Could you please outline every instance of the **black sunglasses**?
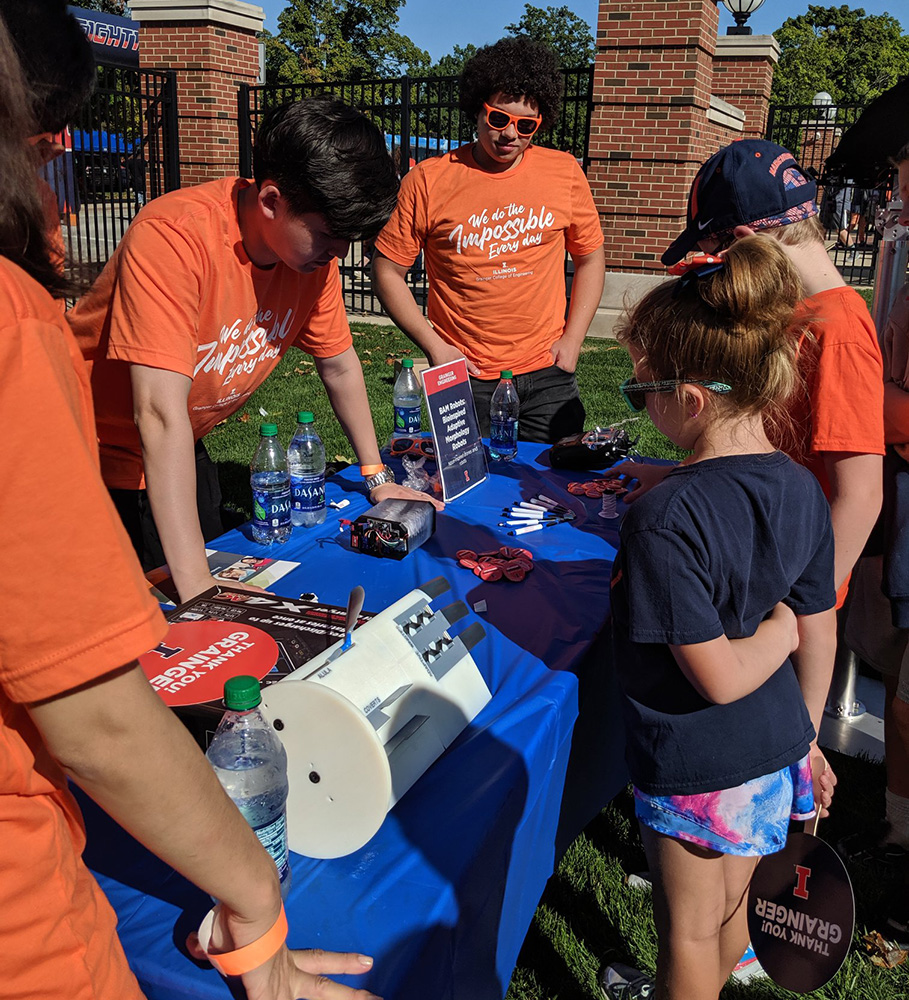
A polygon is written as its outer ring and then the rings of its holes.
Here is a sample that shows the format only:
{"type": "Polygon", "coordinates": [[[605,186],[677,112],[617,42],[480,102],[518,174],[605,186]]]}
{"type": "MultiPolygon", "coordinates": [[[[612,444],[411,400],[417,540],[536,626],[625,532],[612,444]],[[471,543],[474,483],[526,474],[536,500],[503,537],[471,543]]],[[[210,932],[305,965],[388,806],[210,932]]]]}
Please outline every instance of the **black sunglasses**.
{"type": "Polygon", "coordinates": [[[638,382],[632,377],[627,379],[619,386],[619,390],[628,407],[634,412],[642,412],[646,407],[646,393],[664,393],[673,391],[680,385],[685,384],[700,385],[719,394],[724,394],[732,391],[732,387],[727,384],[716,381],[687,379],[665,380],[654,382],[638,382]]]}

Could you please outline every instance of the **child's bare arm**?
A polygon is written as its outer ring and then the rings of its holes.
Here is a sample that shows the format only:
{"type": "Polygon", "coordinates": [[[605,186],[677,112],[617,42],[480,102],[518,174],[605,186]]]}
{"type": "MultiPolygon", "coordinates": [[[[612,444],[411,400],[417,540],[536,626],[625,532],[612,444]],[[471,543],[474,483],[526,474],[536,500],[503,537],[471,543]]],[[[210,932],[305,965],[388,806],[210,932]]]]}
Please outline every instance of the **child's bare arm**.
{"type": "Polygon", "coordinates": [[[834,608],[814,615],[801,616],[796,619],[799,638],[798,648],[792,653],[791,657],[804,699],[816,731],[819,731],[824,708],[831,681],[836,644],[836,618],[834,608]]]}
{"type": "Polygon", "coordinates": [[[704,698],[717,704],[727,704],[746,696],[758,688],[774,673],[797,646],[799,640],[795,614],[781,602],[760,625],[751,637],[740,639],[730,639],[724,636],[702,643],[670,646],[676,661],[688,680],[704,698]]]}
{"type": "MultiPolygon", "coordinates": [[[[817,734],[819,730],[832,675],[836,644],[836,614],[834,608],[821,613],[797,618],[800,645],[791,657],[805,702],[817,734]]],[[[814,796],[822,817],[827,815],[827,808],[831,803],[836,782],[836,777],[817,745],[816,735],[810,751],[814,783],[814,796]]]]}

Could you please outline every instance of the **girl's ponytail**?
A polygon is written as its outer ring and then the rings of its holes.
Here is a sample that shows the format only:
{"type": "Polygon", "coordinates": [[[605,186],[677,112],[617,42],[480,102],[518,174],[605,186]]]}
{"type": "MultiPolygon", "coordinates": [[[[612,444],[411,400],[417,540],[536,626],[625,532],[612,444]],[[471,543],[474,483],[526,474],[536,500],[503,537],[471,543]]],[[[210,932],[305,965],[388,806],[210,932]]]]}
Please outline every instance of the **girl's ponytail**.
{"type": "Polygon", "coordinates": [[[647,295],[626,316],[618,334],[620,341],[635,348],[644,356],[652,379],[711,379],[730,384],[732,392],[716,399],[716,404],[754,413],[779,406],[792,395],[798,383],[796,353],[800,331],[794,328],[795,309],[802,296],[802,286],[797,272],[776,240],[758,234],[735,242],[727,251],[712,258],[717,262],[691,267],[679,278],[666,282],[647,295]]]}

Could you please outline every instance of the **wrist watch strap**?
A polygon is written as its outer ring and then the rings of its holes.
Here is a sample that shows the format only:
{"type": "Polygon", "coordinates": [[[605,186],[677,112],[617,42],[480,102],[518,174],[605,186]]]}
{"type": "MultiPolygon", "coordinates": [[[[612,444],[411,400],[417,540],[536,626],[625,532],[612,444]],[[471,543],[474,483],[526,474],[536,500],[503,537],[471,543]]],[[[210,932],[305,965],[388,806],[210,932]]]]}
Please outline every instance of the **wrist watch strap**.
{"type": "Polygon", "coordinates": [[[367,492],[371,492],[374,488],[387,483],[393,483],[396,481],[393,471],[384,465],[381,470],[373,475],[366,476],[364,480],[367,492]]]}

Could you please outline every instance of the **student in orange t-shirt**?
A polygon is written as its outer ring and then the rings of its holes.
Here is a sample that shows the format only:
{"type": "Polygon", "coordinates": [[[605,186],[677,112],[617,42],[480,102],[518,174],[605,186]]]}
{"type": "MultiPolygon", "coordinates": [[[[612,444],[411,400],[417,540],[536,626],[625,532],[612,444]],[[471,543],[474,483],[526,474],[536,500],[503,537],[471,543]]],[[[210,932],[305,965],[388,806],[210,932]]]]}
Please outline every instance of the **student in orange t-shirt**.
{"type": "Polygon", "coordinates": [[[489,434],[489,403],[502,370],[513,371],[520,401],[519,438],[550,443],[582,429],[585,415],[574,374],[584,336],[600,301],[605,272],[602,229],[585,176],[572,155],[530,144],[534,134],[557,121],[561,97],[561,75],[553,52],[528,38],[507,38],[483,48],[465,65],[460,84],[460,107],[477,125],[477,140],[450,153],[421,162],[404,177],[396,210],[376,241],[377,254],[373,267],[376,289],[388,314],[436,365],[465,356],[482,433],[489,434]],[[406,274],[423,249],[429,281],[428,324],[406,283],[406,274]],[[564,269],[565,249],[571,254],[575,270],[567,320],[564,269]]]}
{"type": "Polygon", "coordinates": [[[68,315],[91,371],[103,476],[146,570],[167,562],[182,601],[213,586],[203,543],[221,533],[217,473],[200,441],[208,431],[242,406],[293,344],[313,356],[333,408],[356,452],[372,501],[396,497],[436,501],[398,485],[380,457],[361,368],[346,318],[337,261],[346,255],[352,238],[375,235],[393,207],[399,183],[381,133],[364,115],[327,96],[280,106],[267,114],[258,127],[254,155],[254,181],[231,177],[164,195],[143,207],[95,284],[68,315]]]}
{"type": "MultiPolygon", "coordinates": [[[[23,586],[21,573],[0,574],[0,938],[4,944],[0,994],[22,1000],[142,1000],[140,988],[116,939],[116,916],[82,859],[86,831],[66,778],[77,783],[142,843],[221,902],[217,923],[218,952],[251,946],[256,953],[241,976],[248,996],[263,1000],[326,996],[324,972],[363,972],[372,962],[358,955],[291,952],[285,947],[277,869],[181,724],[154,692],[134,658],[161,640],[166,628],[98,473],[98,457],[87,372],[56,299],[72,291],[53,260],[34,170],[34,151],[26,142],[36,129],[17,55],[0,15],[0,323],[0,519],[3,549],[15,566],[28,567],[36,586],[23,586]],[[41,581],[67,580],[51,597],[41,581]],[[48,478],[48,434],[53,439],[52,480],[48,478]]],[[[75,46],[88,44],[62,0],[40,0],[41,14],[55,12],[57,31],[66,33],[75,46]]],[[[334,984],[333,996],[365,999],[372,995],[334,984]]]]}
{"type": "MultiPolygon", "coordinates": [[[[788,403],[788,425],[774,435],[776,444],[815,473],[829,501],[835,541],[835,580],[838,590],[838,608],[843,605],[851,571],[877,518],[882,498],[882,459],[884,448],[882,360],[876,333],[864,300],[845,283],[826,252],[823,230],[817,220],[816,187],[787,150],[766,140],[741,140],[721,149],[698,170],[689,195],[687,227],[663,255],[663,264],[674,265],[691,250],[718,252],[733,241],[756,232],[778,240],[799,273],[806,293],[795,319],[811,332],[801,345],[800,368],[805,388],[788,403]]],[[[666,467],[624,462],[616,471],[635,477],[639,485],[624,498],[632,502],[666,474],[666,467]]]]}

